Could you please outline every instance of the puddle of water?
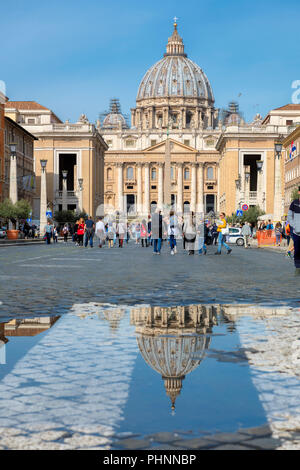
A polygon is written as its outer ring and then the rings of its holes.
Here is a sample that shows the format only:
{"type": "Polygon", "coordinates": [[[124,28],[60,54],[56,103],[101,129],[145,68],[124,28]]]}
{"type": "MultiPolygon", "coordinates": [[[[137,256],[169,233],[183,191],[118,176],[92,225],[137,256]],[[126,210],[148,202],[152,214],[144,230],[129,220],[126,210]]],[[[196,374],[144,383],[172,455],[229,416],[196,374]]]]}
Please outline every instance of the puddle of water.
{"type": "MultiPolygon", "coordinates": [[[[238,328],[259,331],[259,320],[263,317],[266,307],[258,308],[251,312],[251,307],[199,305],[166,308],[143,306],[138,307],[116,306],[105,304],[73,305],[72,311],[62,317],[43,317],[11,321],[0,324],[0,426],[28,429],[32,426],[48,423],[62,429],[86,428],[96,433],[100,428],[109,434],[128,432],[139,434],[181,430],[198,433],[233,432],[243,427],[263,426],[267,420],[266,413],[253,382],[245,348],[241,346],[238,328]],[[255,313],[258,319],[240,317],[246,312],[255,313]]],[[[272,309],[272,315],[286,315],[288,308],[272,309]]]]}

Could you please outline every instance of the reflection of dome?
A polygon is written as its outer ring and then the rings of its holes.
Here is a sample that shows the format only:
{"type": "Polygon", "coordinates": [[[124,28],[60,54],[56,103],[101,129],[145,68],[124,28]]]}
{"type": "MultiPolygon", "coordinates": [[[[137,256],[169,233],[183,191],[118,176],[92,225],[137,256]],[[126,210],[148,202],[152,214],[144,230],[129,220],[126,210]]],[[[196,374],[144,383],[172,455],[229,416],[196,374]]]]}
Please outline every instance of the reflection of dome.
{"type": "Polygon", "coordinates": [[[175,22],[174,27],[174,32],[168,41],[167,52],[164,57],[150,68],[144,76],[140,85],[137,96],[137,101],[150,98],[179,96],[184,97],[194,97],[214,102],[214,98],[210,84],[205,74],[200,67],[188,58],[184,52],[184,47],[183,42],[177,31],[177,25],[175,22]]]}
{"type": "Polygon", "coordinates": [[[137,340],[140,351],[145,361],[157,372],[162,375],[167,395],[170,397],[173,410],[175,407],[175,401],[181,390],[182,386],[182,382],[186,375],[195,369],[200,363],[210,343],[210,337],[206,334],[211,332],[212,325],[216,323],[215,314],[213,307],[198,306],[194,305],[189,307],[175,307],[165,308],[153,307],[136,309],[132,309],[131,314],[131,323],[136,326],[137,340]]]}
{"type": "Polygon", "coordinates": [[[111,332],[115,332],[114,333],[118,330],[121,319],[123,318],[125,313],[124,309],[117,308],[113,308],[111,309],[105,309],[103,310],[103,314],[105,318],[109,323],[111,332]]]}

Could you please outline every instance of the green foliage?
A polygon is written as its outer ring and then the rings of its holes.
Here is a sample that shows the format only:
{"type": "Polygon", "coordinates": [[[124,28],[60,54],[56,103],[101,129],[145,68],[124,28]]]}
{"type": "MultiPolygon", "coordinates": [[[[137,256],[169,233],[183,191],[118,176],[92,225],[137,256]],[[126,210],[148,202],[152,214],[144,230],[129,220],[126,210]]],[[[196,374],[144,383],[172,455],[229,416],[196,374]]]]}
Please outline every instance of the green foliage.
{"type": "Polygon", "coordinates": [[[15,229],[17,221],[21,221],[23,219],[27,219],[32,211],[31,206],[28,201],[23,199],[18,201],[14,205],[10,199],[5,199],[0,205],[0,218],[5,219],[7,223],[10,220],[13,225],[15,229]]]}
{"type": "Polygon", "coordinates": [[[88,216],[85,211],[75,213],[75,211],[68,210],[66,211],[59,211],[55,212],[54,216],[54,220],[59,224],[72,223],[74,223],[82,217],[85,221],[88,217],[88,216]]]}
{"type": "Polygon", "coordinates": [[[291,202],[297,199],[299,199],[298,187],[295,187],[292,192],[291,195],[291,202]]]}
{"type": "Polygon", "coordinates": [[[266,214],[265,213],[265,212],[260,209],[259,206],[254,206],[256,207],[251,207],[247,210],[249,211],[244,211],[242,217],[237,217],[235,213],[231,213],[233,214],[227,218],[227,222],[230,224],[234,224],[248,222],[252,224],[256,224],[259,216],[266,214]]]}
{"type": "Polygon", "coordinates": [[[55,212],[54,216],[54,220],[60,224],[69,223],[75,223],[76,219],[76,214],[72,211],[66,210],[68,211],[59,211],[55,212]]]}

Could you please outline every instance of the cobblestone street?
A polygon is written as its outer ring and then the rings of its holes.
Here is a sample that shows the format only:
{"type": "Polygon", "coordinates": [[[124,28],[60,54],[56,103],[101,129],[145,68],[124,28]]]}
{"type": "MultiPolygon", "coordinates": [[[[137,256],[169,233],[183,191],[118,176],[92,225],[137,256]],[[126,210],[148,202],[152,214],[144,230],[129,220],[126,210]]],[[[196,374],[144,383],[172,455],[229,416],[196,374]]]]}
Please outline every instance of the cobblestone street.
{"type": "Polygon", "coordinates": [[[234,246],[231,255],[214,256],[215,247],[209,247],[208,256],[188,256],[180,247],[177,256],[170,256],[167,244],[163,248],[161,256],[154,256],[151,248],[136,247],[133,242],[121,249],[77,248],[71,243],[65,244],[7,248],[2,247],[0,252],[2,264],[0,278],[3,304],[1,308],[2,315],[48,314],[57,312],[64,313],[75,303],[94,301],[133,304],[146,302],[152,305],[171,305],[214,302],[222,303],[243,302],[262,302],[299,304],[299,278],[295,277],[293,264],[291,260],[286,259],[283,253],[274,253],[267,250],[252,249],[248,250],[234,246]]]}
{"type": "Polygon", "coordinates": [[[160,450],[191,449],[241,450],[268,449],[300,449],[299,314],[299,278],[295,277],[293,263],[282,254],[266,250],[234,248],[231,255],[214,256],[215,248],[210,246],[207,256],[188,256],[180,247],[176,256],[170,256],[168,245],[164,245],[161,256],[154,256],[151,248],[143,248],[131,242],[122,249],[77,248],[70,243],[49,246],[1,247],[1,324],[6,340],[5,351],[0,358],[1,430],[0,449],[155,449],[160,450]],[[165,361],[172,349],[183,348],[175,356],[181,363],[180,387],[175,397],[164,376],[169,373],[155,357],[165,348],[165,361]],[[34,320],[42,317],[55,319],[44,332],[26,337],[17,326],[33,327],[34,320]],[[161,331],[164,314],[171,321],[165,337],[161,331]],[[157,320],[149,322],[149,311],[157,320]],[[181,324],[180,328],[176,326],[175,317],[181,324]]]}

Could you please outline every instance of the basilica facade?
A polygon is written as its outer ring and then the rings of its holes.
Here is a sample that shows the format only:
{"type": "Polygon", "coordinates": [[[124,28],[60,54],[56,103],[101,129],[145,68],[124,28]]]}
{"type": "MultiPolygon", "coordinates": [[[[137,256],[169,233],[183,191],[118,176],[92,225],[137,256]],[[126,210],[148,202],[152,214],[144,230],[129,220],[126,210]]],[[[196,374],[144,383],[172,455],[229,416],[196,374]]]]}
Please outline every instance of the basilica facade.
{"type": "Polygon", "coordinates": [[[181,213],[185,211],[195,211],[206,214],[223,210],[228,216],[245,204],[249,206],[258,205],[266,212],[279,218],[283,215],[284,199],[284,163],[276,161],[275,142],[289,134],[291,124],[300,121],[300,109],[290,115],[279,110],[271,111],[264,120],[258,113],[252,123],[246,123],[239,112],[238,105],[234,101],[224,113],[217,109],[211,85],[203,70],[187,56],[175,22],[173,33],[169,38],[164,56],[146,72],[138,88],[135,108],[131,109],[131,125],[127,123],[117,100],[112,100],[110,110],[96,126],[108,145],[108,149],[105,153],[104,180],[104,212],[119,211],[135,215],[148,214],[156,207],[172,207],[181,213]]]}

